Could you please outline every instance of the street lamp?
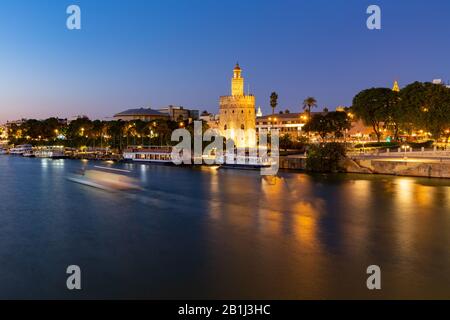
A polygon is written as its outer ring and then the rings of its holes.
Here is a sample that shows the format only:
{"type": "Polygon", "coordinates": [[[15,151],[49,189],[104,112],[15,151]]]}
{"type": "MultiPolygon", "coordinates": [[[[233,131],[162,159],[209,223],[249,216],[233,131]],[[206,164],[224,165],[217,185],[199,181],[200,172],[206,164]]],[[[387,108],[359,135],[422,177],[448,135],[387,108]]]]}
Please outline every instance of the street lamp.
{"type": "Polygon", "coordinates": [[[404,156],[404,159],[407,159],[407,150],[411,147],[408,145],[402,145],[403,150],[404,148],[404,154],[405,152],[404,156]]]}

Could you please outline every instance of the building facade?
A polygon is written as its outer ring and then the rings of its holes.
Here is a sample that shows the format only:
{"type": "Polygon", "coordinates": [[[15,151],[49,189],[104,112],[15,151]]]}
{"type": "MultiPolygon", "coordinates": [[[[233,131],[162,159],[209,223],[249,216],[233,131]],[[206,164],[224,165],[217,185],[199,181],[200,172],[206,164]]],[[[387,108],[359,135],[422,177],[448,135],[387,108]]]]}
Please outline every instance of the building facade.
{"type": "Polygon", "coordinates": [[[184,107],[180,106],[175,106],[169,105],[168,107],[164,108],[158,109],[159,112],[169,115],[170,120],[175,121],[196,120],[199,118],[199,111],[197,110],[193,110],[185,109],[184,107]]]}
{"type": "Polygon", "coordinates": [[[231,95],[220,97],[220,115],[219,128],[221,133],[227,140],[232,138],[237,148],[256,147],[256,133],[255,97],[252,95],[244,93],[244,79],[241,75],[242,71],[238,63],[233,70],[233,77],[231,81],[231,95]]]}
{"type": "Polygon", "coordinates": [[[266,133],[270,130],[275,129],[279,130],[280,136],[289,135],[292,139],[296,140],[303,134],[302,129],[308,119],[307,115],[303,113],[284,113],[282,114],[277,114],[262,116],[256,118],[256,128],[258,133],[266,133]]]}

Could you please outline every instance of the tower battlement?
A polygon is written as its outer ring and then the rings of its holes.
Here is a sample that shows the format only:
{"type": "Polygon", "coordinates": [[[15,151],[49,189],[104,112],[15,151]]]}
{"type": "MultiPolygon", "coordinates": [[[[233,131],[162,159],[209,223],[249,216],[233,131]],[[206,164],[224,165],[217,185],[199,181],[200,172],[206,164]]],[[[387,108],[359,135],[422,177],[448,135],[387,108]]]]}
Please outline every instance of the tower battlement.
{"type": "Polygon", "coordinates": [[[231,107],[236,106],[234,107],[238,107],[242,105],[250,105],[255,106],[255,96],[253,95],[244,95],[240,96],[221,96],[220,99],[220,105],[227,105],[231,107]]]}

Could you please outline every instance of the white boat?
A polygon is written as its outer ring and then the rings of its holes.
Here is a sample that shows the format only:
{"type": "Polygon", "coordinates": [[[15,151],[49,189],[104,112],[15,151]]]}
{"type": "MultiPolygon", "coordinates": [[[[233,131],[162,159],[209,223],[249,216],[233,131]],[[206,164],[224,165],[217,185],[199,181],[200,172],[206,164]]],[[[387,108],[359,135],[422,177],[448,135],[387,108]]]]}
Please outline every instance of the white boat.
{"type": "Polygon", "coordinates": [[[61,159],[66,158],[65,152],[65,148],[62,146],[49,146],[47,147],[39,147],[35,149],[34,153],[35,157],[40,158],[61,159]]]}
{"type": "Polygon", "coordinates": [[[172,157],[171,155],[172,151],[172,147],[162,146],[151,146],[149,147],[136,148],[132,148],[126,149],[123,153],[123,159],[126,161],[149,163],[172,164],[172,157]]]}
{"type": "Polygon", "coordinates": [[[13,148],[11,148],[9,153],[12,155],[23,155],[26,153],[32,152],[33,150],[32,146],[28,144],[23,144],[25,145],[19,145],[13,148]]]}
{"type": "Polygon", "coordinates": [[[25,151],[27,152],[23,153],[23,157],[34,158],[35,156],[33,151],[25,151]]]}
{"type": "Polygon", "coordinates": [[[229,169],[238,169],[251,170],[255,170],[263,168],[269,168],[273,163],[272,159],[268,156],[258,156],[246,154],[239,154],[237,155],[233,153],[230,153],[225,156],[226,157],[220,156],[217,157],[217,162],[221,163],[220,168],[229,169]]]}
{"type": "Polygon", "coordinates": [[[8,152],[6,149],[0,148],[0,155],[4,155],[9,153],[8,152]]]}
{"type": "Polygon", "coordinates": [[[93,169],[89,169],[83,171],[79,174],[68,177],[68,180],[91,187],[108,191],[138,190],[142,189],[134,178],[124,175],[130,171],[104,167],[97,166],[93,169]]]}

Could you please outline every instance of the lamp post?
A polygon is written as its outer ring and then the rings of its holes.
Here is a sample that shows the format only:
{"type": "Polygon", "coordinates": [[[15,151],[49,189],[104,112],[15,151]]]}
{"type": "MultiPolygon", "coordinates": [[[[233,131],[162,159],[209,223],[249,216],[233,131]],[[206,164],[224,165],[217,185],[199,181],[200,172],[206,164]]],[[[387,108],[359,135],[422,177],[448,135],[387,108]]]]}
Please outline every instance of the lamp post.
{"type": "Polygon", "coordinates": [[[402,147],[404,150],[404,159],[407,159],[407,150],[411,147],[408,145],[402,145],[402,147]]]}

